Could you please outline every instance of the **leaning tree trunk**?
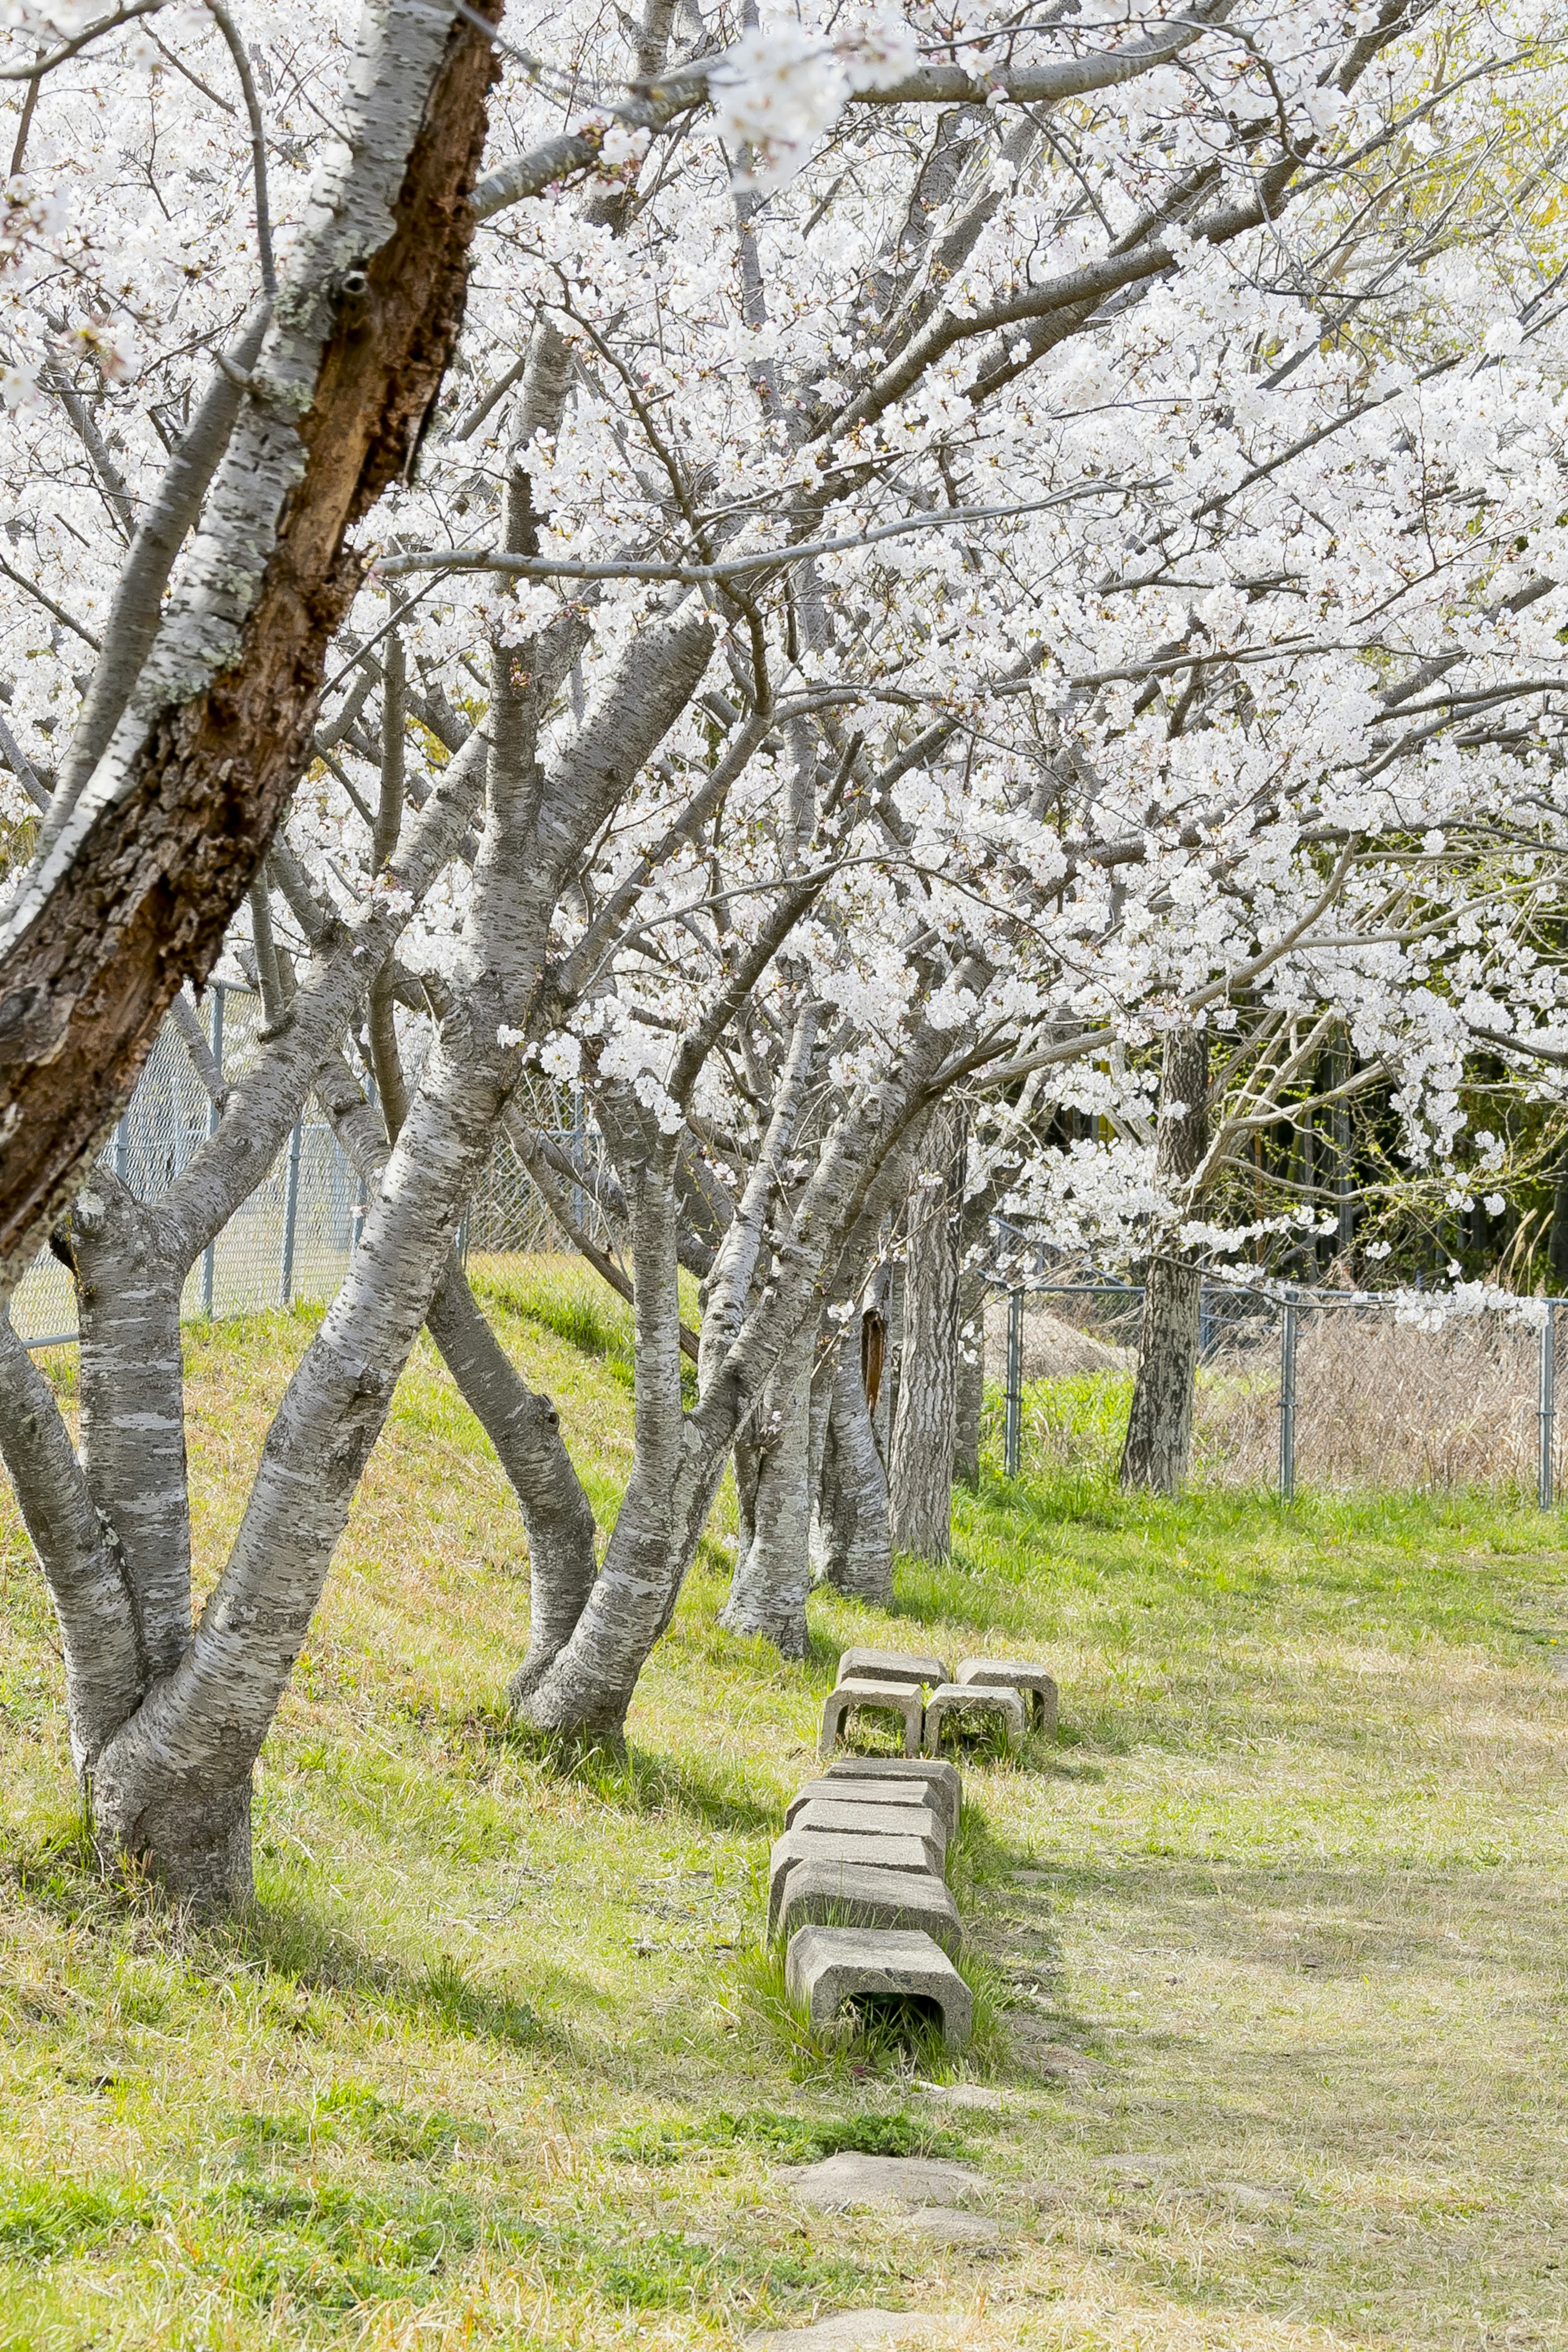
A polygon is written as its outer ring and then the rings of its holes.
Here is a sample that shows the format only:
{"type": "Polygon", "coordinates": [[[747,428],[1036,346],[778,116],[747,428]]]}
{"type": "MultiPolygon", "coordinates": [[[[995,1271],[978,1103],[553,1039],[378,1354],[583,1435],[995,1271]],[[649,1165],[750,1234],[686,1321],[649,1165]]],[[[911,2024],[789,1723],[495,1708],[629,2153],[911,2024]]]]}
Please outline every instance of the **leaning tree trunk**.
{"type": "Polygon", "coordinates": [[[806,1650],[805,1602],[810,1582],[810,1390],[816,1327],[808,1322],[783,1352],[759,1404],[748,1440],[736,1444],[738,1484],[742,1484],[742,1548],[738,1548],[734,1577],[719,1622],[733,1633],[764,1635],[786,1658],[800,1659],[806,1650]]]}
{"type": "Polygon", "coordinates": [[[836,1348],[816,1487],[813,1530],[813,1564],[817,1574],[841,1592],[885,1605],[892,1596],[892,1554],[887,1476],[875,1435],[862,1363],[864,1331],[858,1321],[836,1348]]]}
{"type": "MultiPolygon", "coordinates": [[[[541,771],[531,749],[538,685],[516,685],[513,709],[497,679],[486,827],[465,939],[465,980],[442,1022],[352,1266],[279,1405],[229,1559],[184,1656],[102,1748],[93,1780],[100,1849],[140,1858],[174,1893],[205,1910],[234,1906],[250,1895],[249,1794],[256,1759],[306,1634],[367,1456],[384,1423],[395,1385],[446,1273],[463,1203],[486,1159],[516,1074],[516,1048],[500,1041],[528,1019],[547,949],[550,919],[565,877],[698,685],[713,643],[707,620],[697,614],[658,623],[630,642],[573,736],[541,771]]],[[[519,655],[503,648],[498,667],[510,675],[519,655]]]]}
{"type": "Polygon", "coordinates": [[[344,550],[347,532],[405,467],[438,388],[460,319],[494,46],[485,31],[408,0],[365,6],[342,137],[322,164],[184,580],[171,599],[131,703],[55,840],[24,886],[0,933],[0,1267],[8,1286],[60,1210],[125,1100],[183,978],[205,979],[307,758],[326,646],[354,597],[363,566],[344,550]]]}
{"type": "Polygon", "coordinates": [[[910,1194],[899,1383],[889,1465],[894,1551],[943,1560],[951,1550],[951,1495],[956,1428],[960,1226],[966,1138],[963,1113],[949,1108],[934,1115],[927,1134],[927,1173],[910,1194]]]}
{"type": "MultiPolygon", "coordinates": [[[[1202,1272],[1173,1249],[1152,1255],[1146,1273],[1138,1367],[1120,1475],[1121,1486],[1177,1495],[1184,1486],[1190,1456],[1199,1329],[1202,1272]]],[[[1201,1168],[1207,1147],[1208,1040],[1205,1031],[1172,1030],[1164,1046],[1156,1162],[1157,1178],[1173,1192],[1182,1196],[1201,1168]]]]}

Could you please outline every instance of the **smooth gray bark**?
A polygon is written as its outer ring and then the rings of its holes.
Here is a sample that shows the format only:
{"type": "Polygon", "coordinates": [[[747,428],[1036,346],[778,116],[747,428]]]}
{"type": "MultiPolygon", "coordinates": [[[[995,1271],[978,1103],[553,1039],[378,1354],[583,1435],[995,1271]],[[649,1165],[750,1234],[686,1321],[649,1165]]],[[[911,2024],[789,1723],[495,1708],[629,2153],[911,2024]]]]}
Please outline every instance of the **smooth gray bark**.
{"type": "Polygon", "coordinates": [[[531,1391],[512,1365],[477,1304],[462,1271],[454,1260],[432,1301],[426,1323],[461,1392],[489,1436],[518,1500],[529,1545],[531,1580],[531,1648],[508,1688],[514,1707],[526,1696],[574,1631],[596,1576],[595,1517],[562,1438],[559,1412],[550,1397],[531,1391]]]}
{"type": "Polygon", "coordinates": [[[0,1447],[29,1536],[39,1557],[61,1632],[72,1760],[89,1792],[97,1759],[107,1740],[140,1702],[150,1680],[129,1575],[114,1529],[99,1514],[47,1381],[5,1317],[0,1314],[0,1447]]]}
{"type": "Polygon", "coordinates": [[[961,1112],[946,1108],[932,1118],[926,1140],[926,1171],[910,1200],[899,1386],[889,1466],[894,1551],[937,1560],[947,1559],[951,1549],[951,1498],[956,1421],[960,1220],[966,1135],[961,1112]]]}
{"type": "MultiPolygon", "coordinates": [[[[346,1279],[282,1399],[231,1554],[184,1657],[104,1749],[96,1776],[100,1838],[147,1861],[176,1893],[207,1908],[240,1904],[249,1897],[249,1796],[253,1764],[305,1636],[366,1458],[384,1423],[394,1387],[446,1270],[464,1202],[491,1147],[515,1068],[515,1050],[500,1045],[501,1029],[525,1029],[546,957],[551,915],[568,875],[697,686],[712,647],[710,625],[695,614],[654,626],[632,641],[573,739],[546,774],[533,768],[539,675],[518,686],[508,753],[491,755],[488,813],[466,945],[468,970],[439,1029],[346,1279]]],[[[679,1410],[679,1345],[673,1392],[679,1410]]]]}
{"type": "MultiPolygon", "coordinates": [[[[1120,1473],[1121,1486],[1176,1495],[1182,1491],[1189,1466],[1199,1333],[1202,1272],[1173,1245],[1152,1255],[1146,1272],[1138,1366],[1120,1473]]],[[[1175,1197],[1183,1199],[1203,1165],[1207,1147],[1208,1036],[1204,1030],[1171,1030],[1163,1050],[1156,1160],[1157,1176],[1175,1197]]]]}
{"type": "MultiPolygon", "coordinates": [[[[699,1403],[689,1415],[681,1412],[679,1374],[678,1212],[673,1171],[678,1147],[673,1138],[651,1139],[642,1169],[622,1164],[632,1217],[637,1349],[637,1436],[632,1472],[597,1580],[571,1641],[525,1704],[524,1715],[545,1729],[618,1740],[641,1668],[670,1617],[730,1451],[790,1343],[836,1292],[845,1251],[864,1213],[881,1214],[879,1189],[908,1186],[908,1142],[940,1088],[948,1039],[921,1027],[911,1035],[890,1073],[846,1112],[817,1147],[812,1168],[772,1254],[775,1272],[752,1298],[756,1241],[770,1190],[756,1170],[716,1257],[701,1339],[699,1403]]],[[[757,1165],[785,1150],[792,1120],[780,1134],[778,1101],[757,1165]]],[[[748,992],[755,979],[742,973],[736,986],[748,992]]]]}
{"type": "Polygon", "coordinates": [[[828,1389],[826,1423],[816,1489],[813,1532],[813,1560],[816,1573],[840,1591],[868,1601],[886,1603],[892,1595],[892,1549],[887,1475],[874,1432],[862,1367],[862,1332],[858,1319],[835,1350],[828,1389]]]}
{"type": "Polygon", "coordinates": [[[987,1286],[983,1275],[974,1267],[963,1266],[959,1276],[957,1315],[957,1361],[955,1370],[955,1424],[953,1479],[972,1488],[978,1488],[980,1474],[979,1453],[984,1388],[984,1319],[987,1286]]]}
{"type": "Polygon", "coordinates": [[[806,1646],[805,1603],[811,1580],[809,1546],[811,1510],[810,1391],[816,1327],[807,1323],[783,1349],[745,1437],[737,1444],[737,1479],[742,1494],[742,1538],[730,1593],[719,1621],[730,1631],[764,1635],[786,1658],[803,1658],[806,1646]],[[749,1457],[742,1477],[742,1454],[749,1457]]]}
{"type": "Polygon", "coordinates": [[[191,1634],[190,1548],[180,1303],[186,1265],[168,1256],[156,1216],[101,1170],[74,1204],[68,1229],[76,1274],[80,1339],[80,1456],[89,1492],[104,1524],[114,1528],[134,1599],[150,1677],[166,1674],[177,1664],[191,1634]]]}

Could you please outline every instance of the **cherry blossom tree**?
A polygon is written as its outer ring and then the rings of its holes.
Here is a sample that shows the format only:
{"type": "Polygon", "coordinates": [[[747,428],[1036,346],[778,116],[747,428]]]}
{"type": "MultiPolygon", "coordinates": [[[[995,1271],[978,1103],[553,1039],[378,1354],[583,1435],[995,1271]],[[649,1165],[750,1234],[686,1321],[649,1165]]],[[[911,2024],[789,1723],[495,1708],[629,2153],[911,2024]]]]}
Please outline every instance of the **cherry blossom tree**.
{"type": "MultiPolygon", "coordinates": [[[[8,1070],[59,1104],[13,1229],[51,1212],[83,1297],[80,1450],[19,1342],[0,1338],[0,1440],[62,1622],[75,1751],[101,1843],[205,1904],[247,1894],[249,1779],[408,1350],[426,1320],[510,1476],[529,1534],[534,1613],[512,1700],[550,1734],[616,1738],[731,1459],[744,1533],[725,1622],[799,1653],[813,1563],[853,1591],[887,1590],[895,1524],[924,1478],[922,1543],[940,1546],[954,1416],[910,1391],[890,1496],[862,1364],[879,1267],[931,1184],[1173,1262],[1172,1311],[1150,1328],[1149,1362],[1183,1345],[1192,1255],[1245,1243],[1224,1184],[1252,1121],[1292,1100],[1303,1037],[1347,1036],[1355,1084],[1387,1083],[1422,1150],[1448,1150],[1468,1040],[1537,1031],[1558,1000],[1518,912],[1556,852],[1563,399],[1547,178],[1557,131],[1553,26],[1500,6],[1441,27],[1417,5],[1184,10],[735,24],[654,0],[637,26],[568,8],[495,33],[470,11],[416,11],[425,81],[397,74],[397,143],[358,135],[405,20],[382,0],[355,37],[282,12],[250,40],[213,12],[21,26],[16,54],[51,45],[14,193],[6,467],[21,526],[4,562],[11,692],[0,744],[18,785],[6,989],[25,1029],[37,926],[68,900],[120,1024],[96,1070],[42,1029],[8,1070]],[[184,1270],[253,1185],[313,1087],[374,1191],[361,1249],[284,1397],[217,1586],[191,1631],[176,1305],[184,1270]],[[620,1245],[595,1259],[631,1295],[637,1337],[634,1464],[602,1555],[553,1413],[498,1347],[452,1254],[464,1201],[504,1127],[570,1233],[573,1190],[593,1182],[620,1245]],[[58,1216],[161,1013],[227,942],[267,1001],[267,1048],[165,1201],[133,1203],[100,1169],[58,1216]],[[191,928],[149,882],[142,965],[90,886],[100,816],[167,878],[174,772],[217,863],[190,869],[191,928]],[[593,1177],[528,1122],[528,1087],[573,1078],[589,1097],[609,1165],[593,1177]],[[379,211],[334,228],[336,189],[363,194],[322,129],[376,163],[379,211]],[[1111,1140],[1066,1152],[1040,1145],[1064,1103],[1104,1119],[1111,1140]],[[283,478],[307,443],[336,486],[321,510],[283,478]],[[404,215],[440,146],[439,237],[404,215]],[[197,172],[251,189],[248,208],[212,211],[197,172]],[[82,187],[67,161],[91,135],[113,166],[82,187]],[[680,1272],[699,1278],[700,1328],[684,1326],[680,1272]]],[[[950,1370],[954,1253],[914,1249],[950,1370]]]]}

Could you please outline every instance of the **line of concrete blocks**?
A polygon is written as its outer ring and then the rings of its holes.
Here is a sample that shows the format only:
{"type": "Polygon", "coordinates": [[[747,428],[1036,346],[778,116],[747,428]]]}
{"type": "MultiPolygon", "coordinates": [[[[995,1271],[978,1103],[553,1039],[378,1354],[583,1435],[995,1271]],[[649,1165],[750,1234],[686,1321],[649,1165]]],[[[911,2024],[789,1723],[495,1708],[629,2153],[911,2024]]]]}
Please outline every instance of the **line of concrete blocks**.
{"type": "Polygon", "coordinates": [[[951,1677],[941,1659],[871,1649],[848,1649],[840,1655],[837,1685],[825,1704],[819,1751],[824,1759],[832,1758],[844,1740],[848,1717],[858,1713],[892,1714],[901,1720],[906,1759],[938,1755],[944,1723],[953,1717],[971,1723],[984,1717],[999,1725],[1009,1750],[1021,1744],[1032,1714],[1047,1735],[1055,1732],[1058,1711],[1058,1685],[1039,1663],[1016,1659],[969,1658],[959,1661],[951,1677]]]}
{"type": "Polygon", "coordinates": [[[970,1991],[954,1964],[962,1947],[962,1924],[944,1876],[947,1843],[959,1823],[963,1788],[956,1767],[943,1759],[840,1758],[795,1794],[770,1858],[768,1933],[786,1941],[786,1990],[822,2026],[848,2001],[913,2000],[936,2011],[946,2046],[954,2053],[966,2047],[973,2021],[970,1991]]]}
{"type": "Polygon", "coordinates": [[[956,1766],[935,1754],[948,1717],[1000,1717],[1010,1748],[1022,1741],[1030,1711],[1053,1733],[1057,1723],[1058,1686],[1040,1664],[1023,1660],[964,1659],[951,1677],[941,1659],[871,1649],[843,1652],[822,1725],[823,1775],[804,1784],[792,1801],[770,1858],[768,1936],[786,1941],[785,1988],[820,2026],[849,2000],[914,2000],[936,2011],[950,2052],[966,2047],[973,2025],[973,2000],[956,1964],[962,1947],[962,1923],[946,1879],[946,1847],[959,1828],[963,1788],[956,1766]],[[847,1718],[857,1711],[895,1713],[904,1723],[903,1758],[837,1756],[847,1718]]]}

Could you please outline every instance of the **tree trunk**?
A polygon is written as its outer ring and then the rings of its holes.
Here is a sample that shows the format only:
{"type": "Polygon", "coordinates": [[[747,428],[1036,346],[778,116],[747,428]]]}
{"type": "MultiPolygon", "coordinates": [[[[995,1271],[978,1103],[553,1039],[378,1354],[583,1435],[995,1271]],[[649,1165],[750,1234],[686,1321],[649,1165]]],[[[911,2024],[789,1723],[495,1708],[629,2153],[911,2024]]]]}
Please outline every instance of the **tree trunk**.
{"type": "Polygon", "coordinates": [[[514,1707],[534,1685],[574,1632],[596,1575],[595,1519],[561,1435],[559,1413],[549,1397],[530,1391],[497,1340],[454,1257],[430,1307],[426,1324],[463,1396],[489,1434],[519,1502],[529,1545],[531,1581],[530,1650],[508,1687],[514,1707]]]}
{"type": "MultiPolygon", "coordinates": [[[[249,1792],[252,1768],[304,1640],[367,1457],[383,1426],[395,1386],[447,1269],[462,1207],[490,1149],[515,1074],[515,1050],[500,1040],[528,1019],[547,950],[550,919],[564,879],[697,686],[712,647],[710,626],[696,614],[656,624],[629,643],[574,736],[540,772],[524,712],[514,766],[491,743],[488,818],[465,941],[466,972],[423,1067],[414,1100],[346,1277],[280,1403],[231,1554],[184,1655],[102,1750],[94,1781],[100,1846],[142,1861],[178,1897],[207,1909],[241,1904],[250,1895],[249,1792]]],[[[537,663],[517,696],[536,709],[549,688],[537,663]]],[[[674,1350],[674,1411],[679,1416],[679,1342],[674,1350]]]]}
{"type": "MultiPolygon", "coordinates": [[[[1122,1488],[1180,1494],[1189,1465],[1199,1331],[1202,1272],[1171,1248],[1151,1257],[1146,1273],[1138,1365],[1120,1475],[1122,1488]]],[[[1208,1040],[1206,1031],[1170,1031],[1164,1046],[1156,1161],[1157,1180],[1180,1201],[1185,1196],[1207,1150],[1208,1040]]]]}
{"type": "Polygon", "coordinates": [[[132,1592],[150,1680],[174,1670],[191,1637],[190,1545],[180,1308],[186,1264],[170,1260],[160,1246],[156,1212],[143,1207],[111,1176],[100,1170],[75,1204],[68,1225],[77,1282],[80,1341],[80,1457],[89,1493],[105,1525],[114,1530],[132,1592]]]}
{"type": "Polygon", "coordinates": [[[889,1468],[894,1551],[936,1560],[946,1559],[951,1550],[951,1496],[956,1424],[960,1218],[966,1139],[962,1114],[947,1108],[933,1117],[926,1139],[927,1173],[910,1194],[899,1382],[889,1468]]]}
{"type": "Polygon", "coordinates": [[[361,562],[343,552],[347,532],[405,467],[437,390],[461,315],[473,215],[470,200],[496,53],[487,34],[405,0],[365,9],[340,141],[320,168],[252,379],[258,388],[237,424],[188,561],[127,711],[54,844],[22,887],[0,935],[0,1133],[7,1138],[0,1185],[0,1262],[13,1283],[125,1102],[182,980],[204,981],[306,760],[326,647],[358,588],[361,562]]]}
{"type": "Polygon", "coordinates": [[[876,1439],[862,1371],[862,1330],[856,1323],[836,1350],[816,1496],[813,1534],[813,1561],[817,1573],[839,1591],[883,1605],[892,1598],[892,1557],[887,1476],[876,1439]]]}
{"type": "Polygon", "coordinates": [[[954,1480],[977,1490],[980,1478],[979,1454],[984,1385],[984,1313],[987,1286],[980,1270],[967,1267],[961,1271],[958,1297],[958,1357],[956,1371],[954,1480]]]}
{"type": "Polygon", "coordinates": [[[663,1138],[640,1169],[623,1166],[633,1233],[637,1352],[637,1443],[631,1475],[597,1580],[572,1639],[522,1709],[528,1719],[551,1731],[621,1740],[626,1710],[647,1657],[668,1623],[737,1433],[804,1323],[816,1329],[817,1300],[831,1297],[839,1262],[864,1212],[874,1231],[885,1200],[907,1187],[910,1137],[925,1108],[923,1090],[949,1050],[946,1033],[922,1032],[908,1045],[900,1066],[818,1147],[764,1296],[750,1307],[759,1240],[774,1188],[770,1171],[785,1160],[809,1070],[809,1022],[802,1018],[791,1053],[791,1076],[779,1093],[741,1203],[714,1261],[701,1336],[699,1403],[689,1417],[680,1412],[675,1147],[663,1138]]]}
{"type": "Polygon", "coordinates": [[[731,1587],[719,1622],[731,1632],[765,1636],[789,1659],[802,1658],[806,1649],[805,1602],[810,1582],[810,1392],[816,1326],[810,1322],[782,1353],[758,1407],[750,1439],[737,1442],[737,1475],[750,1489],[731,1587]]]}

